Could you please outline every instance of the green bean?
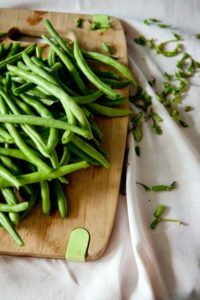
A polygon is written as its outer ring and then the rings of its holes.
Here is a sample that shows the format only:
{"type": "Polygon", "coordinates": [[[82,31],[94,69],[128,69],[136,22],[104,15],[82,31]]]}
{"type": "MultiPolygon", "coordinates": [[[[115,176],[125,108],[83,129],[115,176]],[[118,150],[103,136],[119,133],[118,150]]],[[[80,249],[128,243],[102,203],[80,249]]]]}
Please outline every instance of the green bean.
{"type": "Polygon", "coordinates": [[[86,96],[81,96],[71,97],[77,102],[75,103],[81,104],[85,104],[93,102],[100,98],[103,94],[101,91],[95,91],[95,92],[86,96]]]}
{"type": "Polygon", "coordinates": [[[64,83],[62,81],[60,78],[60,76],[58,73],[54,75],[56,78],[56,79],[65,92],[71,96],[78,96],[77,92],[74,91],[64,83]]]}
{"type": "Polygon", "coordinates": [[[12,99],[16,105],[20,108],[22,112],[28,115],[35,115],[35,112],[32,110],[30,106],[25,103],[23,102],[25,101],[20,101],[22,100],[15,97],[12,97],[12,99]]]}
{"type": "Polygon", "coordinates": [[[14,144],[14,140],[12,139],[6,140],[8,139],[6,139],[0,135],[0,143],[7,144],[14,144]]]}
{"type": "Polygon", "coordinates": [[[16,174],[20,174],[20,168],[15,164],[13,162],[10,158],[2,155],[0,155],[0,160],[6,168],[7,168],[11,171],[16,175],[16,174]]]}
{"type": "Polygon", "coordinates": [[[55,29],[52,25],[48,19],[47,18],[44,22],[47,29],[51,35],[56,41],[61,48],[73,59],[74,58],[70,48],[69,47],[68,48],[66,44],[55,29]]]}
{"type": "Polygon", "coordinates": [[[18,189],[19,189],[19,188],[21,184],[21,183],[8,169],[1,165],[0,166],[0,176],[8,181],[14,186],[18,189]]]}
{"type": "MultiPolygon", "coordinates": [[[[8,188],[2,188],[1,191],[4,198],[7,203],[8,204],[10,205],[15,204],[17,203],[17,199],[15,194],[13,190],[14,189],[8,188]]],[[[12,223],[16,224],[17,226],[19,223],[19,214],[17,213],[9,212],[9,217],[12,223]]]]}
{"type": "Polygon", "coordinates": [[[35,51],[35,44],[30,44],[29,46],[20,52],[0,62],[0,72],[4,71],[8,64],[13,64],[15,63],[22,58],[22,54],[24,53],[31,54],[35,51]]]}
{"type": "Polygon", "coordinates": [[[60,184],[57,180],[54,181],[55,189],[55,196],[56,198],[59,211],[62,218],[65,218],[67,214],[67,209],[68,207],[65,195],[64,194],[62,188],[60,184]]]}
{"type": "Polygon", "coordinates": [[[8,52],[7,58],[11,57],[21,51],[21,47],[20,43],[14,43],[10,49],[9,54],[8,52]]]}
{"type": "MultiPolygon", "coordinates": [[[[61,63],[59,62],[54,62],[56,63],[52,65],[52,66],[49,70],[49,71],[52,75],[53,74],[58,71],[63,67],[61,63]]],[[[46,70],[48,70],[47,68],[46,66],[46,70]]]]}
{"type": "Polygon", "coordinates": [[[114,101],[107,98],[104,98],[99,101],[101,103],[98,103],[106,106],[109,106],[114,107],[112,106],[117,106],[123,103],[128,102],[128,99],[125,97],[120,98],[122,99],[118,99],[114,101]]]}
{"type": "MultiPolygon", "coordinates": [[[[21,151],[26,155],[30,162],[37,166],[40,169],[48,172],[50,169],[50,167],[33,151],[32,150],[24,141],[23,139],[18,132],[14,125],[7,123],[6,122],[6,127],[10,134],[14,139],[16,144],[21,151]]],[[[3,100],[1,96],[0,98],[0,113],[6,113],[8,112],[3,100]]],[[[15,116],[13,117],[17,117],[19,116],[15,116]]],[[[25,116],[28,117],[29,119],[29,116],[25,116]]]]}
{"type": "MultiPolygon", "coordinates": [[[[70,164],[63,166],[60,167],[56,169],[51,169],[51,171],[43,172],[45,171],[40,171],[22,175],[17,176],[18,180],[20,180],[20,185],[23,186],[29,184],[35,183],[47,180],[57,179],[58,178],[79,170],[85,168],[89,167],[89,164],[85,161],[81,161],[81,162],[70,164]]],[[[0,188],[3,188],[12,186],[12,185],[9,181],[5,179],[0,177],[0,188]]]]}
{"type": "Polygon", "coordinates": [[[36,74],[40,76],[50,82],[56,85],[58,85],[57,81],[47,72],[43,69],[42,70],[41,65],[43,66],[42,62],[40,62],[41,64],[40,66],[36,65],[25,52],[24,54],[23,52],[22,57],[22,58],[25,63],[30,69],[32,71],[36,74]]]}
{"type": "Polygon", "coordinates": [[[83,160],[87,161],[89,164],[97,166],[101,165],[98,161],[91,157],[81,150],[76,146],[72,143],[68,143],[67,148],[68,146],[69,151],[73,154],[74,154],[83,160]]]}
{"type": "Polygon", "coordinates": [[[42,48],[38,46],[36,46],[36,57],[40,60],[42,60],[42,48]]]}
{"type": "Polygon", "coordinates": [[[33,194],[32,192],[29,202],[28,200],[28,207],[25,212],[20,214],[20,220],[22,220],[31,210],[34,206],[36,202],[37,194],[38,194],[37,189],[36,192],[35,190],[33,194]]]}
{"type": "Polygon", "coordinates": [[[61,49],[46,36],[44,35],[42,35],[42,37],[53,49],[60,58],[71,74],[77,86],[83,94],[86,94],[87,92],[87,90],[78,72],[75,67],[71,61],[63,51],[62,49],[61,49]]]}
{"type": "Polygon", "coordinates": [[[23,246],[24,244],[23,240],[21,238],[14,228],[13,227],[6,215],[0,212],[0,223],[8,232],[12,238],[16,241],[19,246],[23,246]]]}
{"type": "MultiPolygon", "coordinates": [[[[31,139],[37,148],[41,153],[44,156],[48,158],[49,156],[48,152],[47,152],[45,143],[43,141],[40,136],[35,129],[31,126],[26,124],[22,124],[21,127],[24,131],[31,139]]],[[[15,107],[14,101],[10,100],[10,97],[9,97],[5,94],[1,88],[0,89],[0,93],[1,95],[5,100],[10,109],[13,113],[14,115],[10,115],[12,116],[16,115],[20,115],[20,112],[16,106],[15,107]]],[[[31,116],[27,116],[28,119],[31,116]]]]}
{"type": "Polygon", "coordinates": [[[35,57],[32,57],[31,60],[34,64],[48,72],[49,74],[54,75],[55,73],[56,72],[62,68],[62,64],[59,62],[55,62],[55,64],[50,67],[52,68],[47,67],[43,61],[41,61],[35,57]]]}
{"type": "Polygon", "coordinates": [[[15,82],[20,84],[24,84],[25,83],[23,79],[18,76],[13,76],[11,75],[12,82],[15,82]]]}
{"type": "Polygon", "coordinates": [[[35,116],[19,115],[0,114],[0,123],[17,124],[25,124],[39,126],[44,126],[52,128],[56,128],[64,130],[69,130],[75,133],[87,138],[90,136],[89,132],[85,129],[70,125],[65,122],[59,120],[48,118],[50,119],[47,119],[35,116]]]}
{"type": "Polygon", "coordinates": [[[17,149],[7,148],[0,148],[0,155],[8,156],[11,157],[15,158],[29,162],[30,162],[27,156],[25,155],[24,154],[21,150],[17,149]]]}
{"type": "Polygon", "coordinates": [[[56,62],[56,57],[55,52],[51,47],[50,50],[48,54],[48,63],[49,67],[52,67],[56,62]]]}
{"type": "Polygon", "coordinates": [[[85,142],[76,136],[74,135],[72,139],[72,143],[79,148],[84,152],[96,160],[102,165],[106,168],[110,167],[108,162],[101,153],[100,153],[94,148],[90,145],[85,142]]]}
{"type": "Polygon", "coordinates": [[[133,84],[136,85],[135,79],[133,77],[131,73],[127,67],[125,65],[109,56],[96,52],[83,51],[83,55],[87,58],[88,58],[99,61],[116,69],[117,70],[133,84]]]}
{"type": "Polygon", "coordinates": [[[89,103],[91,104],[87,104],[87,106],[92,112],[97,114],[100,115],[108,117],[117,117],[128,116],[132,114],[132,112],[128,109],[124,109],[112,108],[95,103],[89,103]]]}
{"type": "Polygon", "coordinates": [[[25,211],[28,207],[28,202],[21,202],[23,203],[15,204],[8,204],[0,203],[0,212],[18,212],[25,211]]]}
{"type": "Polygon", "coordinates": [[[3,55],[7,55],[10,50],[11,46],[12,48],[13,43],[11,42],[12,43],[4,44],[3,53],[3,55]]]}
{"type": "Polygon", "coordinates": [[[98,140],[101,140],[103,136],[103,134],[99,127],[98,127],[96,123],[91,120],[90,121],[90,125],[94,135],[98,140]]]}
{"type": "MultiPolygon", "coordinates": [[[[29,97],[26,95],[22,95],[21,97],[23,100],[25,102],[34,108],[37,112],[40,115],[44,118],[53,118],[53,116],[51,112],[41,103],[34,98],[29,97]]],[[[53,148],[54,149],[58,142],[58,132],[56,128],[50,128],[49,137],[48,136],[47,147],[48,151],[51,152],[53,148]]]]}
{"type": "Polygon", "coordinates": [[[107,71],[99,70],[93,67],[91,67],[92,71],[97,75],[103,77],[113,79],[120,80],[120,76],[117,74],[113,72],[109,71],[107,71]]]}
{"type": "Polygon", "coordinates": [[[14,89],[13,90],[13,94],[17,96],[18,95],[25,93],[30,90],[32,90],[35,86],[35,84],[33,83],[24,83],[24,84],[14,89]]]}
{"type": "Polygon", "coordinates": [[[5,82],[5,86],[4,87],[6,92],[10,91],[12,85],[11,78],[10,74],[7,72],[6,75],[5,82]]]}
{"type": "Polygon", "coordinates": [[[84,114],[82,110],[74,101],[74,100],[61,89],[55,85],[50,82],[47,81],[41,77],[37,75],[35,75],[29,72],[22,70],[17,67],[16,67],[9,65],[7,67],[11,73],[13,73],[20,76],[26,80],[28,80],[40,86],[49,92],[61,101],[63,107],[68,115],[71,111],[78,120],[83,127],[87,128],[90,132],[90,137],[92,137],[91,132],[88,121],[84,114]]]}
{"type": "Polygon", "coordinates": [[[56,101],[48,99],[42,98],[44,99],[40,98],[39,101],[43,104],[47,106],[52,106],[55,102],[56,101]]]}
{"type": "Polygon", "coordinates": [[[0,58],[2,58],[4,50],[4,44],[0,43],[0,58]]]}
{"type": "Polygon", "coordinates": [[[118,98],[122,96],[120,94],[116,92],[103,82],[95,75],[86,62],[83,57],[77,41],[76,39],[74,42],[74,55],[77,63],[79,67],[83,73],[91,83],[95,86],[101,91],[113,99],[117,99],[118,98]]]}
{"type": "Polygon", "coordinates": [[[18,61],[17,66],[22,69],[28,71],[30,71],[30,68],[23,63],[22,61],[18,61]]]}
{"type": "Polygon", "coordinates": [[[70,157],[71,156],[69,151],[67,147],[65,145],[63,148],[63,153],[59,164],[60,166],[65,165],[67,165],[69,163],[70,157]]]}
{"type": "Polygon", "coordinates": [[[6,130],[2,127],[0,127],[0,136],[3,137],[6,143],[13,143],[13,141],[14,141],[12,137],[7,131],[8,130],[6,130]]]}
{"type": "Polygon", "coordinates": [[[113,79],[101,77],[99,76],[100,79],[107,84],[113,88],[118,89],[128,86],[130,83],[130,81],[129,80],[123,81],[121,81],[113,79]]]}
{"type": "MultiPolygon", "coordinates": [[[[51,154],[50,159],[53,167],[55,168],[59,167],[59,162],[57,154],[55,149],[54,148],[51,152],[51,154]]],[[[61,183],[66,183],[64,184],[68,183],[68,180],[64,177],[60,177],[59,180],[61,183]]]]}
{"type": "Polygon", "coordinates": [[[42,205],[42,209],[43,213],[48,215],[50,211],[50,195],[48,181],[41,181],[40,184],[41,191],[42,205]]]}

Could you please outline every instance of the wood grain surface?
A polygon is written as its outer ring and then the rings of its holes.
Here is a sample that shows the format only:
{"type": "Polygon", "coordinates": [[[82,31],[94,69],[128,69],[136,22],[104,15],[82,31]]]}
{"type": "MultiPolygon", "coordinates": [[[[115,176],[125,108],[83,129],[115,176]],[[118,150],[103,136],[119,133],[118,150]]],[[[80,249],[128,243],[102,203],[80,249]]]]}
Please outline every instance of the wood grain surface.
{"type": "MultiPolygon", "coordinates": [[[[104,135],[102,146],[109,154],[109,161],[111,166],[109,169],[94,167],[75,173],[69,176],[70,184],[66,187],[66,191],[69,207],[68,217],[64,220],[60,218],[59,213],[57,212],[48,216],[42,214],[40,201],[27,218],[16,228],[25,242],[25,247],[19,247],[3,229],[0,230],[0,254],[56,258],[64,258],[65,253],[70,234],[73,229],[79,227],[87,229],[90,235],[90,242],[87,255],[86,260],[93,260],[99,258],[103,253],[109,240],[115,217],[119,191],[120,182],[126,138],[128,119],[124,117],[122,118],[98,118],[97,121],[103,131],[104,135]]],[[[106,42],[113,47],[115,54],[123,63],[127,64],[127,53],[124,32],[119,20],[111,17],[111,29],[104,33],[91,30],[91,24],[92,16],[74,14],[20,10],[0,9],[0,30],[7,33],[11,39],[16,39],[24,41],[28,41],[35,37],[40,37],[41,34],[47,32],[42,21],[46,18],[50,20],[58,32],[65,38],[70,30],[75,32],[80,42],[81,47],[84,49],[101,51],[101,43],[106,42]],[[78,17],[84,18],[83,28],[76,28],[74,24],[74,19],[78,17]],[[19,37],[14,33],[20,32],[19,37]]],[[[128,88],[120,90],[122,94],[128,95],[128,88]]]]}

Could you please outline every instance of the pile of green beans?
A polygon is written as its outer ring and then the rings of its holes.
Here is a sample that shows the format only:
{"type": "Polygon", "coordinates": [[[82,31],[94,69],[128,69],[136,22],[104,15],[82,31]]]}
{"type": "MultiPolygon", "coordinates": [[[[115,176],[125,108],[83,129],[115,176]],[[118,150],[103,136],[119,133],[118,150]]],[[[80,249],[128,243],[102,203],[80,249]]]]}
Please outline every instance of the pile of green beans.
{"type": "Polygon", "coordinates": [[[21,247],[25,243],[17,232],[16,227],[22,219],[28,215],[40,198],[43,213],[49,215],[56,205],[62,218],[67,217],[67,202],[62,185],[68,183],[66,175],[92,165],[110,168],[105,151],[101,150],[100,145],[103,135],[100,129],[94,121],[96,115],[108,117],[121,117],[130,115],[130,110],[119,106],[128,100],[121,95],[119,89],[135,82],[128,68],[121,63],[104,54],[82,51],[76,38],[72,44],[61,38],[48,19],[44,23],[51,37],[42,36],[49,46],[49,53],[47,58],[43,58],[43,49],[37,45],[31,44],[27,47],[22,47],[20,43],[0,44],[0,193],[1,197],[0,204],[0,226],[7,230],[10,235],[21,247]],[[91,64],[91,60],[103,63],[104,68],[98,68],[91,64]],[[113,70],[106,70],[105,65],[111,66],[113,70]]]}

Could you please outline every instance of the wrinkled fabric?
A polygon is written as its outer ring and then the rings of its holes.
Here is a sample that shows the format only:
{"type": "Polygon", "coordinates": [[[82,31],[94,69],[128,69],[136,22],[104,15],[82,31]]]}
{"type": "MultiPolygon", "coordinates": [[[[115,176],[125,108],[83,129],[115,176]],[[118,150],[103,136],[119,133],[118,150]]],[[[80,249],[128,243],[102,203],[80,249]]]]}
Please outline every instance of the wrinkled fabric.
{"type": "Polygon", "coordinates": [[[110,300],[116,299],[147,300],[159,299],[164,300],[191,300],[200,299],[200,252],[199,223],[200,207],[199,203],[200,191],[200,170],[199,166],[200,132],[200,119],[199,115],[200,107],[199,95],[200,91],[200,75],[198,71],[189,81],[189,88],[185,94],[180,105],[180,109],[184,120],[191,127],[185,129],[178,126],[173,121],[164,107],[157,101],[156,96],[162,89],[163,72],[174,73],[176,68],[176,62],[182,55],[171,58],[167,58],[157,54],[152,50],[137,45],[133,42],[134,38],[141,34],[148,38],[156,38],[162,42],[172,38],[172,31],[184,36],[184,50],[190,53],[195,59],[200,61],[200,41],[194,37],[200,30],[200,22],[199,17],[200,1],[161,0],[91,1],[71,0],[67,2],[63,0],[51,1],[33,1],[21,0],[10,1],[0,0],[0,6],[4,7],[87,13],[102,12],[117,16],[121,19],[126,32],[128,51],[129,65],[139,85],[143,87],[152,97],[154,110],[163,118],[162,127],[163,133],[160,137],[154,134],[149,123],[144,123],[143,130],[144,136],[140,145],[141,151],[141,157],[137,157],[135,153],[135,143],[130,133],[128,139],[128,145],[129,149],[127,175],[127,198],[120,196],[116,218],[110,241],[104,255],[98,261],[83,263],[67,263],[61,260],[0,256],[0,299],[11,300],[53,299],[110,300]],[[165,204],[168,208],[165,216],[182,220],[186,225],[179,225],[175,223],[161,223],[154,232],[150,227],[155,208],[160,203],[165,204]],[[170,192],[154,193],[145,191],[135,182],[141,182],[148,185],[157,184],[169,184],[175,180],[178,188],[170,192]],[[172,24],[171,28],[161,29],[155,25],[147,26],[143,24],[143,19],[149,17],[160,19],[165,23],[172,24]],[[194,109],[187,113],[183,113],[186,105],[191,105],[194,109]],[[151,87],[147,82],[156,77],[155,88],[151,87]]]}

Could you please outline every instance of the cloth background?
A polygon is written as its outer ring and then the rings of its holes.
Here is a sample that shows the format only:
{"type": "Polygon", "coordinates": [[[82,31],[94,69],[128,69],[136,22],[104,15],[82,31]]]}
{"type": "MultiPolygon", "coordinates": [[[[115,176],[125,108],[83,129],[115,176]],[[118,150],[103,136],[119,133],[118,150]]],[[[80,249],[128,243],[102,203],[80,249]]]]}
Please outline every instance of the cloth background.
{"type": "Polygon", "coordinates": [[[199,95],[200,89],[200,77],[198,72],[190,81],[190,87],[183,99],[180,109],[183,113],[185,105],[192,105],[195,109],[184,115],[184,120],[191,126],[186,129],[179,128],[169,116],[165,109],[156,99],[155,93],[160,92],[163,79],[162,74],[165,70],[170,73],[175,71],[176,60],[182,57],[166,58],[157,55],[152,51],[133,43],[133,38],[141,34],[148,38],[154,37],[164,41],[172,37],[172,31],[183,35],[185,51],[189,52],[195,59],[200,61],[200,41],[193,35],[200,31],[200,2],[196,0],[187,1],[183,0],[139,0],[86,1],[76,0],[39,1],[0,0],[0,7],[19,8],[88,13],[101,12],[117,16],[122,20],[127,36],[129,64],[135,75],[139,84],[153,97],[154,110],[165,120],[162,124],[163,134],[159,136],[154,135],[146,122],[144,128],[144,136],[141,146],[141,158],[136,157],[134,149],[135,145],[131,134],[128,139],[129,150],[127,176],[127,197],[120,196],[116,219],[109,244],[102,258],[94,262],[80,263],[67,263],[61,260],[7,257],[0,256],[0,299],[10,300],[55,299],[114,300],[123,299],[140,300],[163,299],[178,299],[191,300],[200,299],[200,227],[199,223],[200,207],[199,203],[200,193],[200,170],[199,166],[200,134],[200,119],[199,115],[200,107],[199,95]],[[149,228],[155,208],[159,202],[165,204],[169,207],[166,215],[183,220],[188,225],[178,225],[174,223],[161,224],[154,232],[149,228]],[[138,181],[148,184],[170,184],[174,179],[178,182],[178,188],[170,193],[148,193],[134,183],[138,181]],[[145,26],[142,21],[148,17],[155,17],[173,26],[167,29],[162,29],[156,26],[145,26]],[[156,77],[156,84],[153,90],[147,83],[152,77],[156,77]]]}

